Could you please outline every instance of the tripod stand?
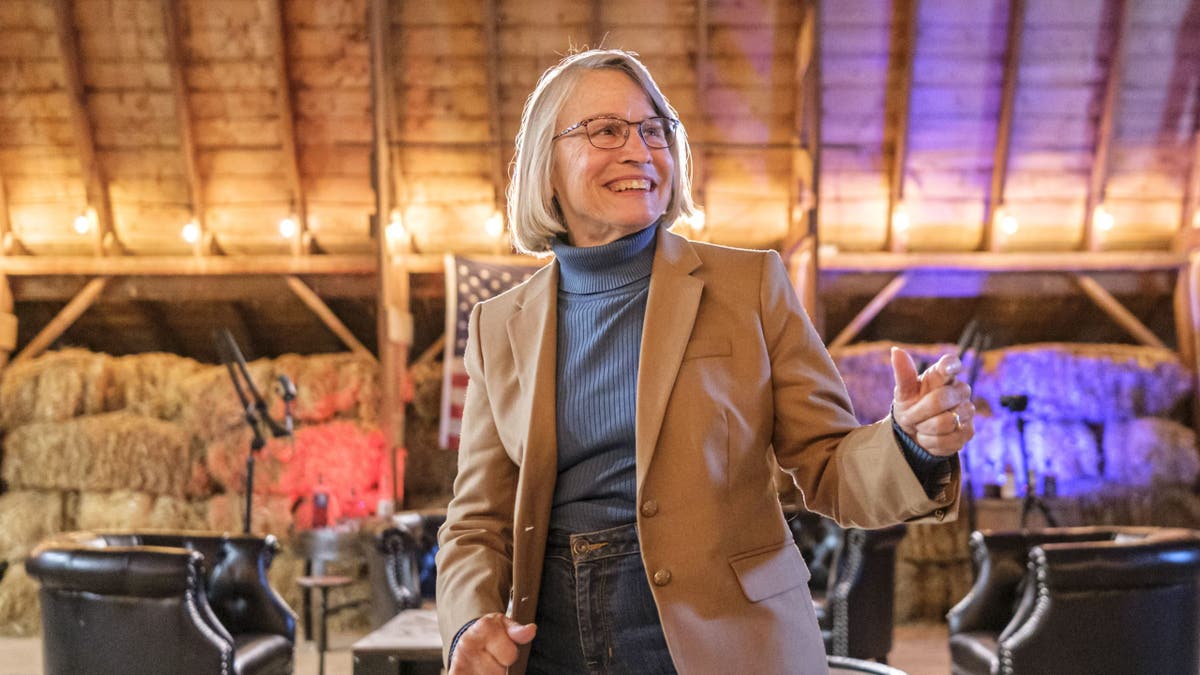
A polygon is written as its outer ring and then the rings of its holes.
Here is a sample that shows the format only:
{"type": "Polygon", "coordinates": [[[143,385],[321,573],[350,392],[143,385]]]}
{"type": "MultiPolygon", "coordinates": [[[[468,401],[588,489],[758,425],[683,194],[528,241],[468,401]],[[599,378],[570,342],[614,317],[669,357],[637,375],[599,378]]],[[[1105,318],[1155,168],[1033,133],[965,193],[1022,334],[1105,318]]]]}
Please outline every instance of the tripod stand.
{"type": "Polygon", "coordinates": [[[1016,419],[1020,452],[1025,470],[1025,493],[1022,505],[1020,521],[1021,529],[1025,528],[1028,517],[1031,511],[1036,508],[1043,516],[1048,526],[1057,528],[1057,522],[1047,504],[1037,496],[1033,470],[1031,466],[1026,442],[1024,413],[1028,405],[1028,395],[1010,395],[999,398],[1001,405],[1016,415],[1016,419]]]}

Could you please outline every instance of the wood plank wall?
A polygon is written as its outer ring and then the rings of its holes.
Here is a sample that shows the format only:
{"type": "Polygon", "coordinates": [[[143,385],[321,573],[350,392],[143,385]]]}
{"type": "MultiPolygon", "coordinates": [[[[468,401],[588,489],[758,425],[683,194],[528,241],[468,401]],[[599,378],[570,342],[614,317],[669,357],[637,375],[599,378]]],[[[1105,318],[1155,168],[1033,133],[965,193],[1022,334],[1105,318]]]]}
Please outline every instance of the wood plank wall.
{"type": "MultiPolygon", "coordinates": [[[[778,246],[787,234],[796,120],[795,45],[805,3],[789,0],[440,0],[432,2],[392,0],[386,17],[391,59],[386,65],[394,106],[391,150],[396,202],[417,252],[497,250],[483,223],[498,208],[522,106],[541,72],[573,48],[600,43],[640,52],[696,139],[710,240],[745,246],[778,246]]],[[[372,252],[370,67],[366,0],[281,0],[289,82],[280,83],[269,16],[276,0],[178,0],[183,102],[175,95],[162,0],[70,0],[81,56],[85,103],[121,246],[130,254],[186,254],[193,250],[178,235],[199,205],[220,250],[226,253],[288,253],[277,224],[296,210],[279,99],[282,85],[289,87],[304,205],[316,252],[372,252]],[[186,104],[198,170],[193,199],[178,106],[186,104]]],[[[822,2],[823,105],[820,210],[822,242],[846,250],[879,250],[887,239],[890,160],[895,150],[896,70],[898,5],[917,7],[917,34],[903,178],[905,206],[912,224],[907,246],[919,250],[972,250],[980,244],[992,177],[1010,0],[841,0],[822,2]]],[[[1004,198],[1020,229],[1001,237],[1000,249],[1079,249],[1114,32],[1115,0],[1027,0],[1004,198]]],[[[1194,93],[1200,80],[1200,11],[1193,0],[1128,1],[1104,200],[1117,225],[1101,236],[1100,248],[1167,248],[1179,229],[1186,181],[1195,159],[1189,136],[1200,114],[1194,93]]],[[[71,226],[88,201],[76,154],[52,3],[36,0],[0,1],[0,172],[14,238],[33,254],[92,254],[94,242],[71,226]]]]}

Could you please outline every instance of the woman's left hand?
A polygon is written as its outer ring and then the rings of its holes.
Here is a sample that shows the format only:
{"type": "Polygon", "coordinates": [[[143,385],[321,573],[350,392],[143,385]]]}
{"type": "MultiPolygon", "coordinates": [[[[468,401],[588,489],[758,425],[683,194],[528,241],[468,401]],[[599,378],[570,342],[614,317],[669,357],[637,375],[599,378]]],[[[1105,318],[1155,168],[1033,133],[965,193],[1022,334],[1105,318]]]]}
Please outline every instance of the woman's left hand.
{"type": "Polygon", "coordinates": [[[895,381],[894,399],[892,408],[894,421],[920,446],[931,454],[939,456],[950,456],[957,452],[973,437],[975,408],[971,400],[971,390],[968,385],[955,379],[964,366],[953,354],[943,355],[935,364],[918,376],[912,357],[903,349],[892,347],[891,358],[895,381]]]}

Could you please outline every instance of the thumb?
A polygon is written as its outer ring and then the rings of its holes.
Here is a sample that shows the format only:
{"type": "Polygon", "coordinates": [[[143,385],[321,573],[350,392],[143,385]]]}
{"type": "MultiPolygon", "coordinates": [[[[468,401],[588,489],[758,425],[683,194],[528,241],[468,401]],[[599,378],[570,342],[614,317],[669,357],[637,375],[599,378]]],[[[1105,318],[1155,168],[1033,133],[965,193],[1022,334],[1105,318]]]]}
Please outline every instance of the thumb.
{"type": "Polygon", "coordinates": [[[892,347],[890,352],[895,384],[894,397],[897,402],[904,402],[918,397],[922,391],[915,364],[911,356],[903,349],[896,347],[892,347]]]}
{"type": "Polygon", "coordinates": [[[533,640],[536,633],[536,624],[521,624],[508,617],[505,617],[506,631],[509,638],[516,644],[526,644],[533,640]]]}

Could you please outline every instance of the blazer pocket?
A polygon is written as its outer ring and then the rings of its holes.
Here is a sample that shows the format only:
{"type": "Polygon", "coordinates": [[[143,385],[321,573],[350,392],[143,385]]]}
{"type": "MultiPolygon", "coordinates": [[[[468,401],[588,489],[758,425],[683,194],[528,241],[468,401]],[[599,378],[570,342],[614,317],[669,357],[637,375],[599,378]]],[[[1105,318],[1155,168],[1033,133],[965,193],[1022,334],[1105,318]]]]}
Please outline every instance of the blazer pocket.
{"type": "Polygon", "coordinates": [[[754,550],[731,557],[729,562],[747,599],[751,602],[758,602],[805,584],[810,579],[810,573],[794,541],[789,540],[784,543],[754,550]]]}
{"type": "Polygon", "coordinates": [[[730,340],[727,338],[714,338],[710,339],[691,340],[688,344],[683,355],[683,360],[688,360],[697,358],[723,356],[728,356],[732,353],[730,340]]]}

